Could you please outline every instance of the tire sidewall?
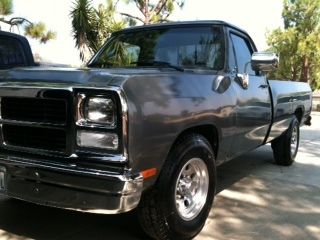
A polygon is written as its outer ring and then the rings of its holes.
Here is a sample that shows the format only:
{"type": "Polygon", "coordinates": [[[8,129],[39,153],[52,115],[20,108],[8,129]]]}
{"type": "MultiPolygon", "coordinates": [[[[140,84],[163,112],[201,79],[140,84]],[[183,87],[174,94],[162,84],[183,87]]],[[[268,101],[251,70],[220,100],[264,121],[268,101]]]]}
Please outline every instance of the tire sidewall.
{"type": "Polygon", "coordinates": [[[216,183],[216,172],[213,152],[206,142],[201,138],[197,138],[197,140],[190,138],[184,144],[180,145],[169,155],[167,164],[172,164],[172,166],[165,176],[161,176],[162,183],[160,186],[160,197],[166,220],[166,222],[170,228],[170,232],[188,238],[191,236],[195,236],[202,228],[207,218],[211,208],[215,193],[216,183]],[[175,199],[176,187],[176,182],[183,167],[191,158],[201,158],[207,166],[209,178],[209,184],[207,198],[203,207],[199,214],[193,219],[189,221],[183,220],[177,211],[175,199]]]}
{"type": "Polygon", "coordinates": [[[287,154],[293,163],[297,155],[299,147],[300,139],[300,130],[299,128],[300,124],[296,117],[292,120],[289,131],[289,134],[287,134],[287,144],[286,148],[287,150],[287,154]],[[294,154],[291,154],[291,140],[293,132],[293,131],[296,126],[297,128],[297,143],[296,148],[294,154]]]}

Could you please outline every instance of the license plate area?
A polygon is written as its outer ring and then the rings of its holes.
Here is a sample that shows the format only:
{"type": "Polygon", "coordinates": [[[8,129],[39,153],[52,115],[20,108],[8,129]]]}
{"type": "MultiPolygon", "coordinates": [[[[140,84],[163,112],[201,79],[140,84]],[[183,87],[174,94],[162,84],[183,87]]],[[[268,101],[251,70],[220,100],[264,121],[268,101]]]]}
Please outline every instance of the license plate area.
{"type": "Polygon", "coordinates": [[[4,192],[6,189],[6,169],[4,167],[0,167],[0,192],[4,192]]]}

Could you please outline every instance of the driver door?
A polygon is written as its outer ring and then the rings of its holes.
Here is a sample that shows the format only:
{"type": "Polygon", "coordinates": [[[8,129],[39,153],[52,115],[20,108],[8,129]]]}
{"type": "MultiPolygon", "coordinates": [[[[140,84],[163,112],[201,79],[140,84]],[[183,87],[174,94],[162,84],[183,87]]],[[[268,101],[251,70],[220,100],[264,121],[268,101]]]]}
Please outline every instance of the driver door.
{"type": "Polygon", "coordinates": [[[254,72],[251,68],[251,58],[253,51],[255,48],[250,38],[242,33],[231,31],[229,33],[229,41],[230,45],[229,49],[230,63],[233,70],[232,77],[237,101],[235,109],[236,119],[234,136],[232,146],[232,155],[236,156],[260,146],[264,141],[270,126],[272,114],[272,110],[268,84],[266,77],[254,72]]]}

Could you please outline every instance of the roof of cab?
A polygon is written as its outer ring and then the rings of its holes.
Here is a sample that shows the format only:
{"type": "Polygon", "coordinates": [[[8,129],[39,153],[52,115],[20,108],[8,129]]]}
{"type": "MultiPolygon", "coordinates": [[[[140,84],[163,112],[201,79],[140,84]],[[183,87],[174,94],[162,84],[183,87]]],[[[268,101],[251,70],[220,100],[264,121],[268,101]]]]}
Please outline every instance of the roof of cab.
{"type": "Polygon", "coordinates": [[[0,35],[2,36],[6,36],[14,38],[20,38],[18,39],[26,38],[22,36],[17,34],[5,31],[0,30],[0,35]]]}
{"type": "Polygon", "coordinates": [[[200,26],[217,25],[221,25],[229,27],[239,31],[247,35],[249,34],[244,30],[234,25],[224,21],[216,20],[202,20],[200,21],[181,21],[164,23],[147,25],[137,26],[126,28],[117,32],[114,33],[117,33],[145,29],[152,29],[161,28],[172,27],[191,26],[200,26]]]}

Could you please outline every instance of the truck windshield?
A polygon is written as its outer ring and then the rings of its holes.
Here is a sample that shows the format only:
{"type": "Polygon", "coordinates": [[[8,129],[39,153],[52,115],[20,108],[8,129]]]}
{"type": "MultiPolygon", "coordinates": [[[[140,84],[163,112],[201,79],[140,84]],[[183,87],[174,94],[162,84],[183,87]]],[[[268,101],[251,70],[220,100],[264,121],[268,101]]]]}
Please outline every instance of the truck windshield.
{"type": "Polygon", "coordinates": [[[176,69],[176,70],[191,69],[223,70],[224,66],[225,49],[222,29],[219,27],[177,27],[174,28],[142,29],[118,33],[111,38],[98,53],[88,65],[90,67],[99,67],[103,68],[114,67],[164,67],[176,69]]]}

